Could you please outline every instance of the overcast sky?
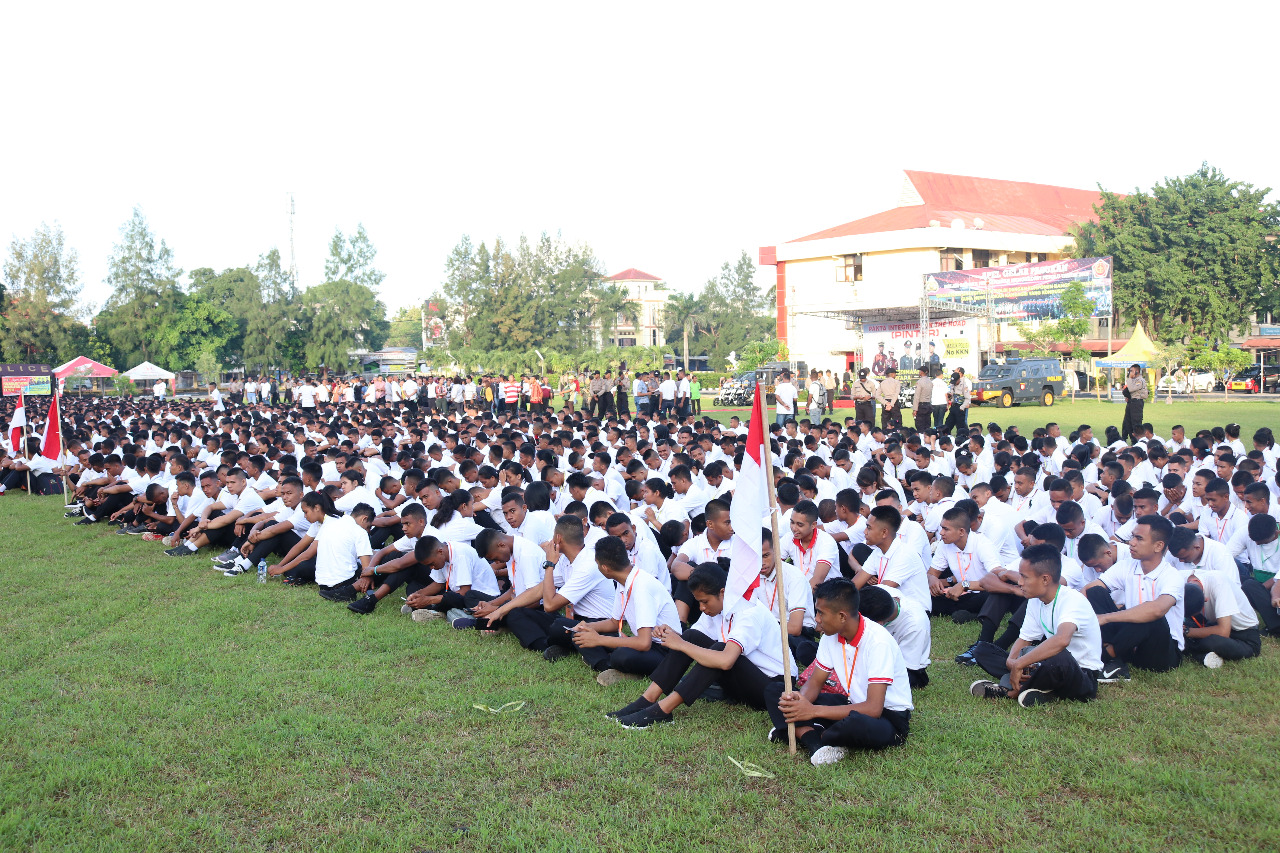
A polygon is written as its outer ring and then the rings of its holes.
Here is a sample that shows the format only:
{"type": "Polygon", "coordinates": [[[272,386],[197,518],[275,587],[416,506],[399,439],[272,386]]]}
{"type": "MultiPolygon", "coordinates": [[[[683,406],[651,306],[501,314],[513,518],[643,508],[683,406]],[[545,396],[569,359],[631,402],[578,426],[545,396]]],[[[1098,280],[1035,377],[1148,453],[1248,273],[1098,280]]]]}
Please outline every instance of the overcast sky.
{"type": "Polygon", "coordinates": [[[185,269],[247,265],[275,245],[288,263],[288,192],[296,195],[296,251],[302,286],[319,283],[330,235],[365,223],[387,277],[380,295],[391,308],[418,302],[441,281],[446,255],[464,232],[477,242],[548,231],[592,246],[611,273],[635,266],[694,290],[728,259],[894,206],[905,168],[1124,191],[1190,172],[1206,160],[1237,180],[1280,186],[1277,132],[1262,34],[1274,30],[1277,14],[1269,4],[1162,5],[1110,3],[912,4],[588,3],[285,4],[259,1],[245,4],[10,4],[5,10],[0,72],[4,81],[0,238],[29,235],[40,222],[60,222],[79,257],[86,300],[102,303],[107,257],[136,204],[185,269]]]}

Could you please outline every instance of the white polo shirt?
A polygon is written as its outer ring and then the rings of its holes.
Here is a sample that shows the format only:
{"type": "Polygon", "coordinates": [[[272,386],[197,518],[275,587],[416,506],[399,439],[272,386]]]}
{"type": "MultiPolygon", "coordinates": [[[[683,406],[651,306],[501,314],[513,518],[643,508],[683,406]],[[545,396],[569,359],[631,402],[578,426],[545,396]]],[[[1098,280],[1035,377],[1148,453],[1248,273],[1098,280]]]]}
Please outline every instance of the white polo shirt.
{"type": "Polygon", "coordinates": [[[316,583],[322,586],[333,586],[349,580],[355,572],[359,556],[372,556],[372,550],[367,533],[349,515],[336,518],[330,517],[313,527],[311,534],[314,538],[316,546],[316,583]]]}
{"type": "Polygon", "coordinates": [[[646,572],[632,569],[625,584],[617,589],[611,618],[618,621],[620,630],[624,621],[633,636],[643,628],[652,629],[659,625],[666,625],[676,632],[681,631],[681,624],[677,609],[668,589],[646,572]]]}
{"type": "Polygon", "coordinates": [[[919,555],[904,542],[895,539],[887,553],[878,548],[874,548],[862,568],[874,577],[877,584],[882,584],[887,581],[896,584],[905,596],[920,606],[926,613],[931,612],[932,603],[926,566],[919,560],[919,555]]]}
{"type": "MultiPolygon", "coordinates": [[[[957,583],[968,582],[972,587],[995,567],[1008,568],[1001,564],[998,553],[991,541],[980,533],[971,531],[963,551],[954,545],[940,542],[934,555],[931,567],[941,571],[949,568],[957,583]]],[[[979,591],[975,587],[964,594],[979,591]]]]}
{"type": "Polygon", "coordinates": [[[1224,517],[1219,517],[1216,512],[1211,511],[1205,514],[1200,518],[1199,533],[1209,539],[1225,544],[1230,543],[1238,532],[1243,531],[1246,538],[1249,517],[1246,511],[1232,505],[1224,517]]]}
{"type": "Polygon", "coordinates": [[[1027,642],[1037,642],[1057,634],[1063,624],[1070,623],[1075,627],[1066,649],[1082,669],[1102,671],[1101,651],[1102,645],[1100,627],[1097,616],[1085,595],[1073,588],[1060,586],[1053,601],[1047,605],[1038,598],[1028,598],[1026,612],[1019,636],[1027,642]]]}
{"type": "Polygon", "coordinates": [[[803,627],[816,628],[812,588],[799,569],[785,562],[776,562],[774,573],[767,578],[761,573],[759,583],[753,593],[752,599],[766,608],[776,619],[778,618],[777,585],[778,570],[782,572],[788,615],[797,611],[803,612],[803,627]]]}
{"type": "Polygon", "coordinates": [[[507,576],[512,585],[514,595],[518,596],[527,590],[542,583],[545,572],[543,565],[546,560],[546,554],[540,546],[520,536],[514,536],[511,559],[507,563],[507,576]]]}
{"type": "Polygon", "coordinates": [[[913,707],[905,661],[897,643],[885,628],[863,617],[859,617],[859,627],[852,641],[847,642],[837,634],[823,636],[819,644],[814,664],[825,673],[835,673],[840,686],[846,691],[850,705],[866,702],[869,684],[885,684],[887,688],[884,705],[887,710],[910,711],[913,707]]]}
{"type": "MultiPolygon", "coordinates": [[[[1224,617],[1230,617],[1230,631],[1242,631],[1257,627],[1259,621],[1256,613],[1238,583],[1233,585],[1219,570],[1202,573],[1196,568],[1194,575],[1201,585],[1204,595],[1203,615],[1212,623],[1224,617]]],[[[1183,573],[1184,580],[1191,577],[1192,571],[1183,573]]]]}
{"type": "Polygon", "coordinates": [[[839,575],[838,547],[831,535],[820,529],[815,529],[809,542],[804,544],[792,537],[784,538],[779,554],[780,558],[788,561],[802,572],[807,582],[811,582],[819,566],[825,562],[828,567],[824,579],[833,577],[832,569],[839,575]]]}
{"type": "Polygon", "coordinates": [[[524,519],[519,528],[513,529],[513,533],[538,545],[551,541],[553,536],[556,523],[555,517],[549,510],[538,510],[534,511],[527,511],[524,519]]]}
{"type": "Polygon", "coordinates": [[[584,547],[570,564],[564,585],[559,588],[558,592],[572,604],[575,618],[596,620],[612,618],[614,583],[599,572],[592,548],[584,547]]]}
{"type": "MultiPolygon", "coordinates": [[[[723,611],[713,617],[704,613],[691,627],[707,636],[714,642],[737,644],[749,661],[753,664],[767,677],[771,678],[783,675],[781,639],[778,621],[755,600],[739,600],[728,614],[723,611]]],[[[797,673],[793,659],[790,672],[794,678],[797,673]]]]}
{"type": "Polygon", "coordinates": [[[457,592],[464,586],[469,587],[477,592],[496,597],[499,592],[496,577],[489,563],[481,558],[470,545],[462,542],[448,542],[443,546],[447,549],[448,560],[442,569],[433,570],[430,574],[431,580],[445,585],[450,591],[457,592]]]}
{"type": "Polygon", "coordinates": [[[1140,562],[1132,557],[1120,560],[1098,578],[1109,590],[1123,594],[1119,604],[1123,604],[1126,609],[1131,609],[1143,603],[1156,600],[1161,595],[1171,595],[1175,603],[1164,615],[1172,636],[1181,651],[1185,646],[1183,631],[1184,613],[1184,580],[1176,568],[1170,563],[1163,561],[1152,572],[1144,573],[1140,562]]]}
{"type": "Polygon", "coordinates": [[[708,534],[704,531],[703,533],[690,538],[680,547],[677,554],[684,557],[692,564],[696,565],[709,562],[714,562],[720,557],[731,557],[731,540],[723,540],[718,547],[713,548],[709,543],[708,534]]]}
{"type": "Polygon", "coordinates": [[[883,625],[898,645],[908,670],[924,670],[931,662],[931,626],[928,613],[915,601],[904,595],[899,588],[881,587],[893,597],[898,608],[898,614],[883,625]]]}
{"type": "Polygon", "coordinates": [[[660,549],[653,540],[637,533],[635,549],[627,553],[633,567],[653,577],[666,590],[671,591],[671,581],[666,561],[660,549]]]}
{"type": "Polygon", "coordinates": [[[1198,577],[1203,578],[1209,574],[1220,574],[1236,587],[1241,586],[1240,574],[1234,558],[1225,544],[1202,536],[1203,550],[1200,561],[1194,564],[1176,560],[1175,564],[1179,570],[1189,572],[1194,570],[1198,577]]]}

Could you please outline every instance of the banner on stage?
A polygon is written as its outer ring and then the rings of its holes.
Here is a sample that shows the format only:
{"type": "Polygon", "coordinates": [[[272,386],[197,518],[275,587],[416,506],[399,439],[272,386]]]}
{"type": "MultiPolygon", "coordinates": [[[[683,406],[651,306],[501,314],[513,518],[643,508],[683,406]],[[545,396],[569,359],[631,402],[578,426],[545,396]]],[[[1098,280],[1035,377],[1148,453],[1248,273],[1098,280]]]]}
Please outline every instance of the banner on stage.
{"type": "Polygon", "coordinates": [[[925,274],[925,291],[934,298],[985,307],[989,295],[996,320],[1058,319],[1061,315],[1061,293],[1076,281],[1083,285],[1086,297],[1094,303],[1093,317],[1111,316],[1113,259],[1108,256],[1029,263],[925,274]]]}

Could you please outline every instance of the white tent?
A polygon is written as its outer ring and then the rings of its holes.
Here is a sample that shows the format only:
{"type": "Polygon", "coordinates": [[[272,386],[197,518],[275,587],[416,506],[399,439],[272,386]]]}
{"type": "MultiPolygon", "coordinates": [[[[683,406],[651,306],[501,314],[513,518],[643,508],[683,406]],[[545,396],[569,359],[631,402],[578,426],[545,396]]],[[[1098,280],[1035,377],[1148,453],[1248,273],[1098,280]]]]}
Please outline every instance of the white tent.
{"type": "Polygon", "coordinates": [[[137,382],[149,381],[159,379],[171,380],[175,378],[175,374],[158,367],[148,361],[144,362],[125,372],[125,376],[131,380],[137,382]]]}

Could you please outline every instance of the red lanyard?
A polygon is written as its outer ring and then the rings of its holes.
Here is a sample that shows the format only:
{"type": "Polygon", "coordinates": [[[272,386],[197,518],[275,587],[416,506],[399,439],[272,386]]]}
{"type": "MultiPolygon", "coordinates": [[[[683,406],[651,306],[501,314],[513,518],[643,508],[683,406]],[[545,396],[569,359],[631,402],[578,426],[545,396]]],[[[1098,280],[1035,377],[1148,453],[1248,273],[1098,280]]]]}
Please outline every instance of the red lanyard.
{"type": "Polygon", "coordinates": [[[966,554],[962,551],[957,551],[956,556],[957,568],[960,573],[962,583],[967,581],[967,572],[972,569],[974,558],[974,554],[966,554]],[[967,563],[963,560],[966,556],[968,558],[967,563]]]}
{"type": "Polygon", "coordinates": [[[799,539],[792,539],[799,553],[801,567],[807,578],[813,575],[813,563],[815,555],[815,548],[818,531],[819,530],[815,529],[807,549],[799,539]]]}
{"type": "Polygon", "coordinates": [[[889,561],[887,556],[883,556],[879,558],[880,564],[876,575],[876,579],[877,584],[881,584],[889,561]]]}
{"type": "Polygon", "coordinates": [[[454,566],[454,559],[451,545],[447,545],[448,558],[448,562],[446,566],[446,579],[445,584],[446,590],[451,589],[451,582],[454,566]]]}
{"type": "Polygon", "coordinates": [[[1221,522],[1215,522],[1217,529],[1218,537],[1218,541],[1222,542],[1223,540],[1226,525],[1234,512],[1234,506],[1228,511],[1227,515],[1222,518],[1221,522]]]}
{"type": "Polygon", "coordinates": [[[723,642],[727,642],[729,634],[731,634],[732,628],[733,616],[731,615],[727,621],[727,632],[725,622],[722,617],[720,629],[720,634],[723,642]]]}

